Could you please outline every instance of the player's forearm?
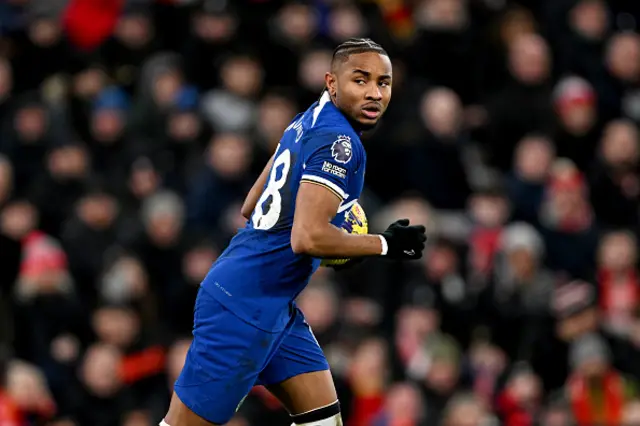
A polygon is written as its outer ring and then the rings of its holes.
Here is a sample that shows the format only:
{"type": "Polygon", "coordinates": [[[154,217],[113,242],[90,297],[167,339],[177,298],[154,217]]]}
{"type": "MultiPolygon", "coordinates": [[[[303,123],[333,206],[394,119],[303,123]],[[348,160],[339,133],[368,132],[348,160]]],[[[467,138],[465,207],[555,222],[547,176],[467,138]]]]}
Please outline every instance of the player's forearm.
{"type": "Polygon", "coordinates": [[[249,219],[260,197],[265,184],[269,175],[270,170],[273,163],[273,155],[254,184],[245,199],[241,208],[241,214],[247,219],[249,219]]]}
{"type": "Polygon", "coordinates": [[[249,219],[255,207],[260,195],[260,189],[264,186],[264,182],[262,186],[258,186],[259,182],[256,182],[245,199],[241,208],[241,214],[247,219],[249,219]]]}
{"type": "Polygon", "coordinates": [[[326,227],[311,229],[297,229],[292,232],[291,242],[292,248],[295,253],[310,255],[316,257],[347,258],[371,256],[381,255],[383,251],[382,242],[379,235],[358,235],[345,233],[333,225],[327,224],[326,227]]]}

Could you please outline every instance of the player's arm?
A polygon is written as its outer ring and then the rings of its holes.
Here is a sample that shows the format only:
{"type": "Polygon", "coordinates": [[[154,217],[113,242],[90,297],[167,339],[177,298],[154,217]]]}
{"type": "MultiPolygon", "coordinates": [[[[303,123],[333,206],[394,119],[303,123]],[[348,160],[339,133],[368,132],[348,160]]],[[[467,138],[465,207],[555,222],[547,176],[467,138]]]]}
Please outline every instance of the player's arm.
{"type": "Polygon", "coordinates": [[[274,161],[275,153],[270,159],[258,178],[250,190],[248,194],[245,199],[241,208],[241,214],[247,219],[251,218],[252,213],[255,208],[256,204],[260,197],[265,184],[266,184],[270,171],[274,161]]]}
{"type": "Polygon", "coordinates": [[[298,191],[291,235],[291,245],[295,253],[302,253],[316,257],[349,258],[384,255],[397,259],[415,259],[421,256],[426,238],[424,226],[409,226],[409,220],[397,221],[380,235],[353,235],[342,231],[330,223],[337,213],[340,205],[347,198],[348,180],[358,171],[359,163],[352,150],[348,136],[330,133],[312,134],[306,142],[306,146],[310,152],[306,157],[304,171],[298,191]]]}
{"type": "Polygon", "coordinates": [[[304,253],[316,257],[358,257],[382,255],[384,251],[383,240],[377,235],[352,235],[342,231],[330,223],[337,211],[342,199],[327,187],[309,182],[303,181],[300,185],[297,196],[293,225],[291,233],[291,245],[294,252],[300,254],[304,253]]]}
{"type": "Polygon", "coordinates": [[[417,259],[421,257],[425,246],[426,237],[424,225],[409,226],[409,220],[405,219],[397,221],[389,226],[386,231],[379,235],[357,235],[345,233],[330,223],[338,208],[342,199],[328,187],[303,180],[298,191],[294,221],[291,234],[291,245],[294,252],[300,254],[305,254],[317,257],[351,258],[382,255],[394,259],[417,259]]]}

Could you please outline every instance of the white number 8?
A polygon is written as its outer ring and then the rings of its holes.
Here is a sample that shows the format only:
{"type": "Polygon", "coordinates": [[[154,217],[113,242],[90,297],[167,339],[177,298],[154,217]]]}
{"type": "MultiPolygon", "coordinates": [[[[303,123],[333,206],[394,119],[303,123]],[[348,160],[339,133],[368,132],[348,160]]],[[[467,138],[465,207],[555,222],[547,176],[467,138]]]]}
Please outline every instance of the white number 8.
{"type": "Polygon", "coordinates": [[[277,224],[282,208],[282,198],[280,192],[286,182],[291,164],[291,156],[290,152],[287,148],[275,159],[272,167],[267,185],[256,205],[254,213],[252,217],[252,221],[254,229],[266,230],[270,229],[277,224]],[[263,204],[267,201],[269,197],[272,197],[268,212],[265,214],[263,210],[263,204]],[[281,165],[283,168],[279,178],[277,178],[277,170],[281,165]]]}

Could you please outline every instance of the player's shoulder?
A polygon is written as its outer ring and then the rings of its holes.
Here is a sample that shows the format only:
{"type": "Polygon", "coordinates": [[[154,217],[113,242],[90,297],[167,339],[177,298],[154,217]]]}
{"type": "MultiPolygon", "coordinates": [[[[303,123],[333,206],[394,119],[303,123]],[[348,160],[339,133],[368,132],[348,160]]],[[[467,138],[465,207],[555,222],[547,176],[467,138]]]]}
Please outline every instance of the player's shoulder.
{"type": "Polygon", "coordinates": [[[355,132],[351,126],[346,126],[326,124],[322,124],[319,126],[311,128],[306,134],[304,141],[307,144],[315,146],[331,144],[338,139],[348,141],[353,144],[360,143],[360,136],[355,132]]]}
{"type": "Polygon", "coordinates": [[[323,126],[308,133],[306,138],[304,150],[307,157],[316,153],[322,156],[329,156],[338,163],[345,164],[352,162],[354,159],[358,164],[363,154],[363,149],[358,135],[352,129],[330,126],[323,126]]]}
{"type": "Polygon", "coordinates": [[[334,117],[328,117],[323,120],[318,120],[315,124],[306,131],[305,137],[303,142],[306,146],[307,150],[310,151],[326,146],[330,146],[339,149],[343,147],[357,152],[362,148],[359,134],[353,128],[349,122],[342,116],[336,117],[337,114],[330,114],[334,117]]]}
{"type": "Polygon", "coordinates": [[[326,91],[318,101],[311,106],[300,120],[300,125],[302,136],[300,141],[306,158],[322,151],[325,157],[329,152],[334,159],[340,159],[346,163],[354,158],[359,159],[364,155],[359,135],[344,115],[332,103],[326,91]]]}

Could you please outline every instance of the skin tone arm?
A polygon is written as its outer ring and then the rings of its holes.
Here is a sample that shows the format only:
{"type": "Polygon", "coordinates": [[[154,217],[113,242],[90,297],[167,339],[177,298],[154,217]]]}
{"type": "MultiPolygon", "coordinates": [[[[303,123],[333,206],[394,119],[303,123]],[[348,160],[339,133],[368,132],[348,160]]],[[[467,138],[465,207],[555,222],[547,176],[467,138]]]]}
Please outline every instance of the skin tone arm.
{"type": "Polygon", "coordinates": [[[241,209],[241,213],[246,219],[250,218],[253,211],[265,185],[269,176],[270,170],[273,164],[275,153],[270,159],[260,175],[254,184],[246,197],[244,201],[241,209]]]}
{"type": "Polygon", "coordinates": [[[316,257],[359,257],[380,255],[382,251],[381,239],[376,235],[352,235],[344,232],[330,223],[337,211],[341,201],[339,197],[324,186],[302,181],[297,195],[296,206],[293,226],[291,234],[291,245],[294,252],[300,254],[304,253],[316,257]]]}

